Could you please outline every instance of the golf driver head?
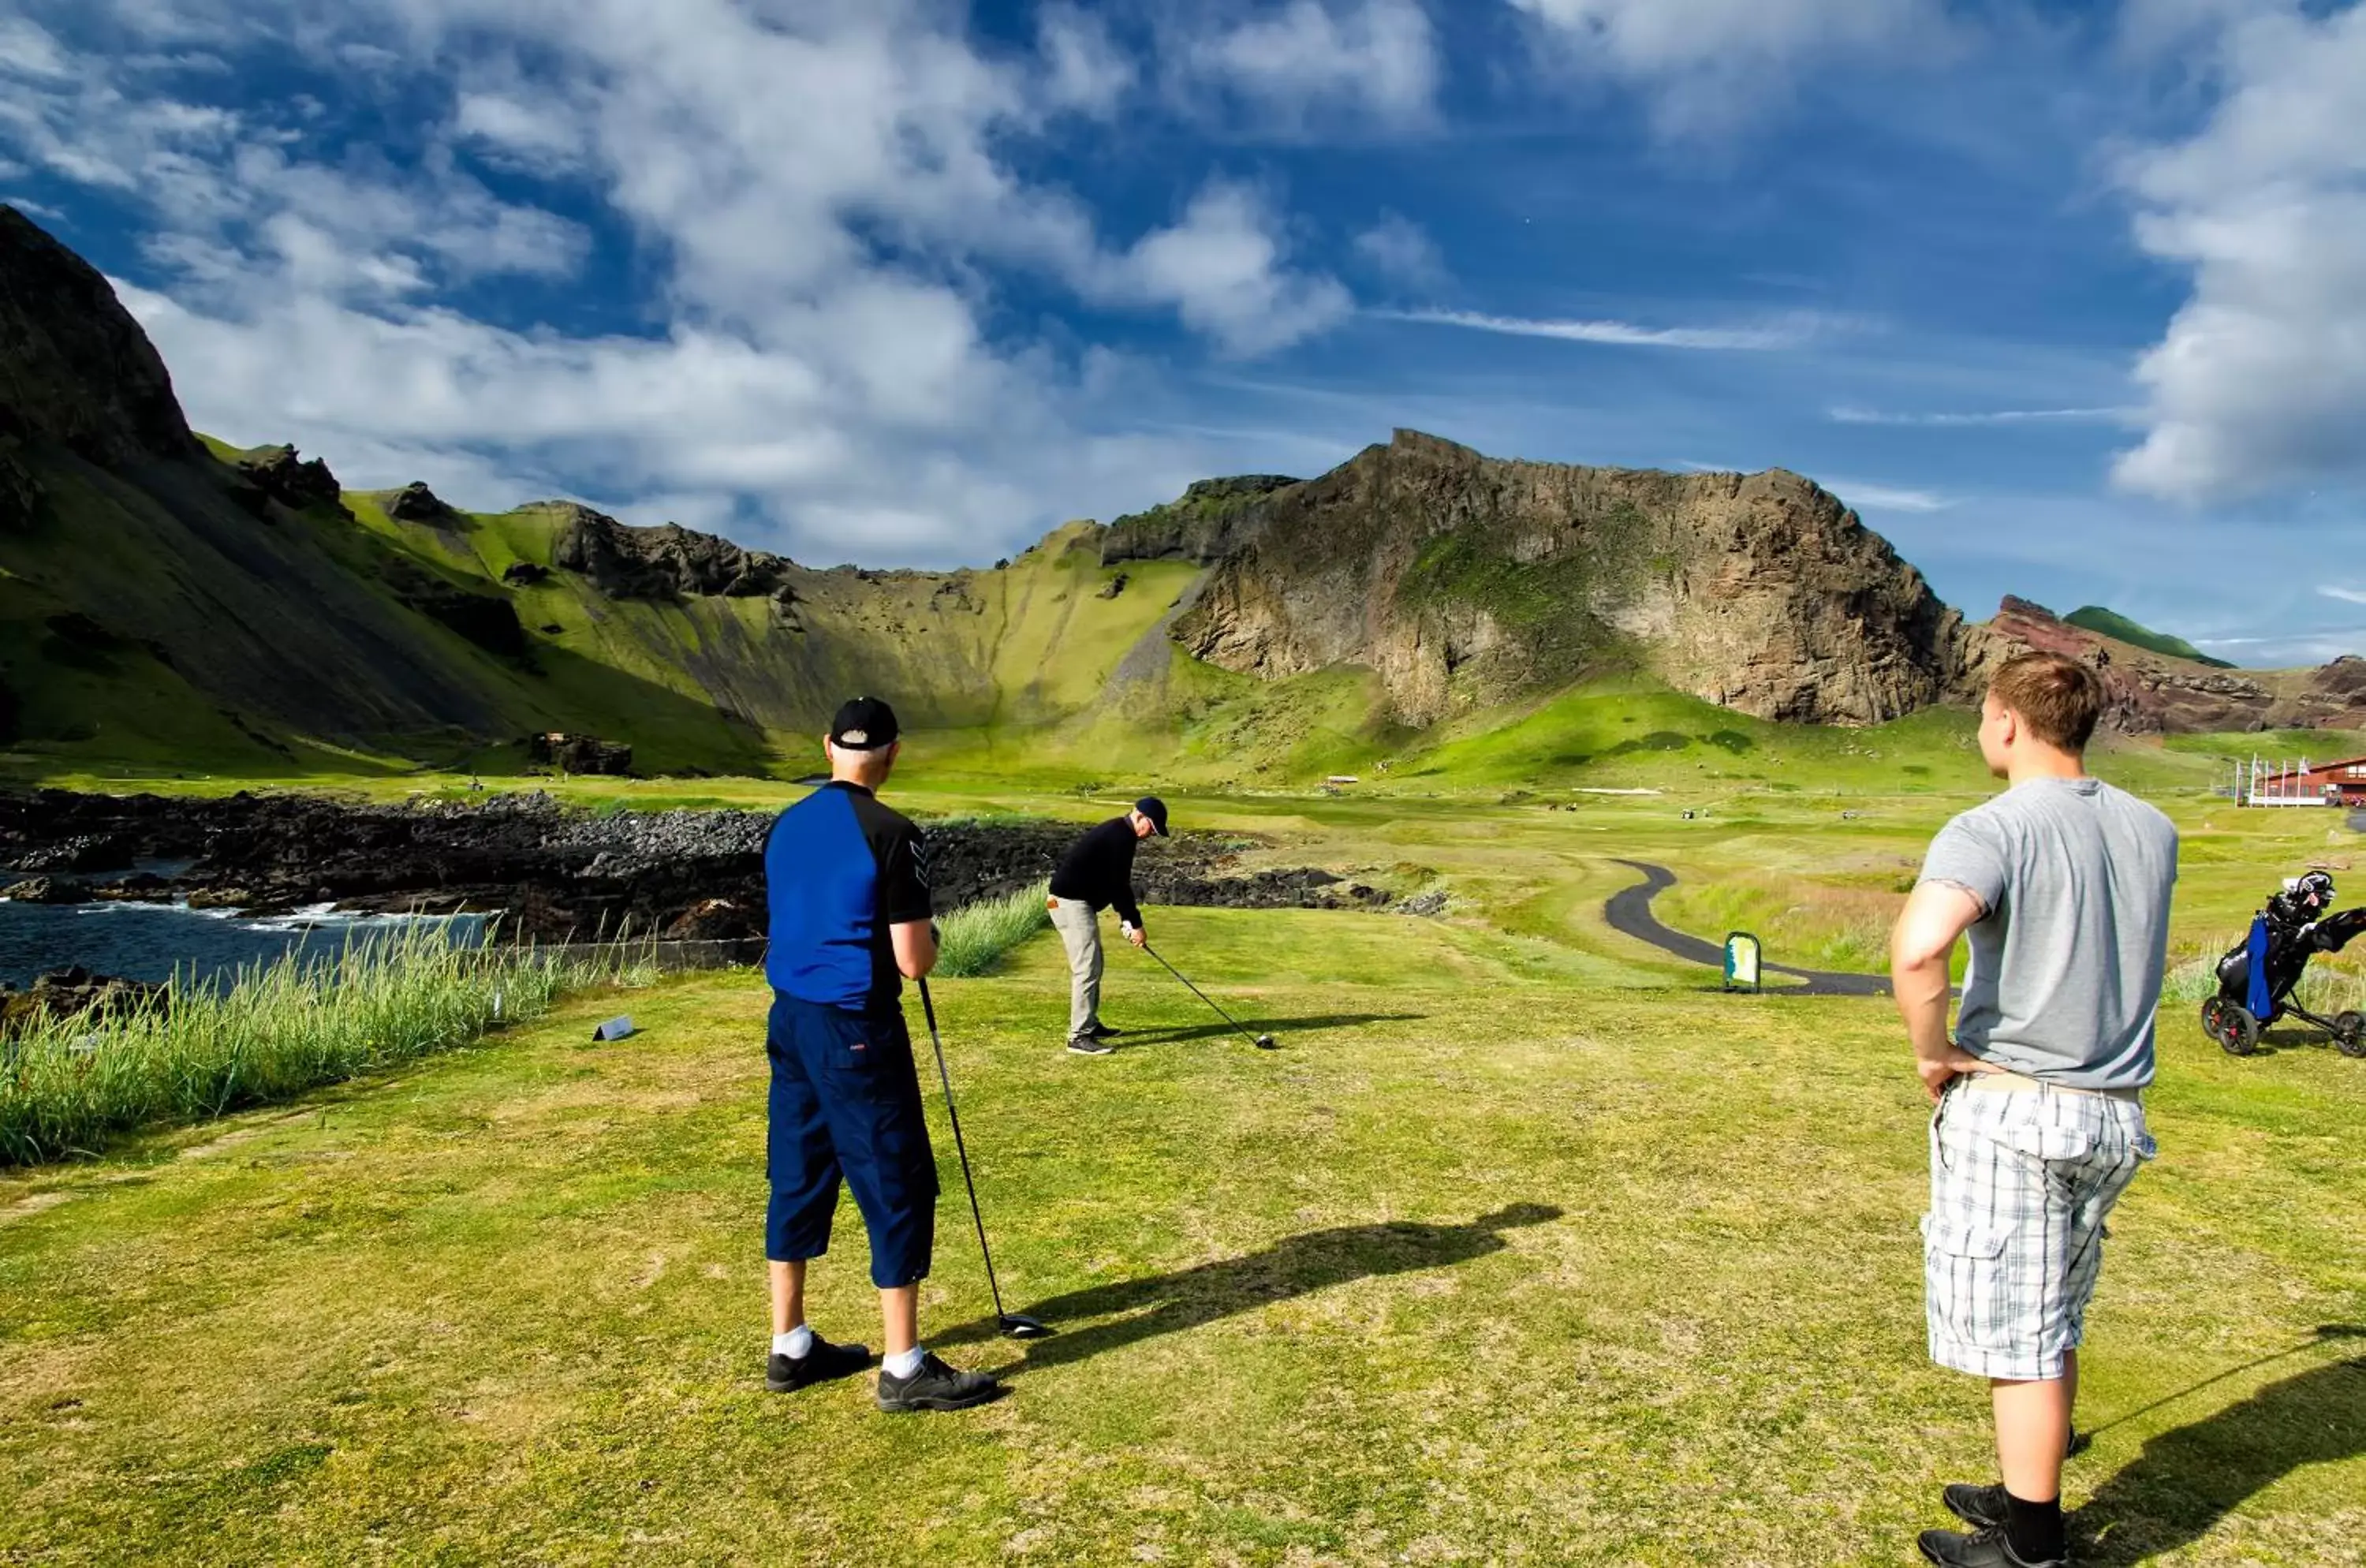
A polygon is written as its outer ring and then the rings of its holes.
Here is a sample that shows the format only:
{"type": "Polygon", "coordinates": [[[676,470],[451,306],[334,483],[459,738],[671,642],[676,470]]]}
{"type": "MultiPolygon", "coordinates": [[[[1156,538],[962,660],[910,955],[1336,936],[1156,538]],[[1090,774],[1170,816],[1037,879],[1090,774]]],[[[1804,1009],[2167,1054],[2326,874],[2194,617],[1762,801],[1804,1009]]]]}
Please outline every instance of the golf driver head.
{"type": "Polygon", "coordinates": [[[1272,1034],[1266,1033],[1256,1036],[1255,1043],[1258,1048],[1268,1050],[1279,1049],[1272,1034]]]}
{"type": "Polygon", "coordinates": [[[1005,1313],[997,1317],[997,1326],[1000,1332],[1007,1337],[1019,1339],[1032,1339],[1051,1337],[1057,1331],[1036,1318],[1023,1314],[1005,1313]]]}

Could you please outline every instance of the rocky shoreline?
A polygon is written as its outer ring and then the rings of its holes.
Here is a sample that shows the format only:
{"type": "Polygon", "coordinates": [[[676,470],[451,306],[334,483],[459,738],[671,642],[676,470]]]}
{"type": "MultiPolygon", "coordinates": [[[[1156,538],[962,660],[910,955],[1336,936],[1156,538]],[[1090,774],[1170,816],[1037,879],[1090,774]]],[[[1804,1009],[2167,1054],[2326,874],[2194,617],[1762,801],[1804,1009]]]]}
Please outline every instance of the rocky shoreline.
{"type": "MultiPolygon", "coordinates": [[[[629,936],[725,942],[760,937],[766,922],[761,853],[774,814],[746,811],[597,812],[564,806],[546,795],[500,795],[466,803],[355,804],[314,795],[240,794],[212,800],[41,792],[0,796],[0,894],[19,902],[66,904],[104,900],[168,901],[267,916],[321,905],[346,911],[496,914],[500,940],[558,944],[629,936]]],[[[1254,840],[1189,833],[1144,846],[1137,879],[1144,903],[1222,908],[1389,908],[1390,894],[1316,869],[1245,870],[1243,855],[1267,847],[1254,840]]],[[[932,868],[941,908],[1015,891],[1043,881],[1078,828],[1052,822],[952,822],[930,827],[932,868]]]]}

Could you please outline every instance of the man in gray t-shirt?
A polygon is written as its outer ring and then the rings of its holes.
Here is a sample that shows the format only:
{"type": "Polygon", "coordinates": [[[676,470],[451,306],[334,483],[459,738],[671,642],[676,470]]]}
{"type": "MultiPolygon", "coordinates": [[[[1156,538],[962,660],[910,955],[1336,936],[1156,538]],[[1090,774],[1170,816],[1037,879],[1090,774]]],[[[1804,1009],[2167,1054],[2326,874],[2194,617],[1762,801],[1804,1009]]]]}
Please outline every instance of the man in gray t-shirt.
{"type": "Polygon", "coordinates": [[[1919,1544],[1930,1562],[1966,1568],[2043,1568],[2068,1561],[2058,1485],[2071,1432],[2085,1314],[2100,1272],[2104,1219],[2153,1148],[2138,1092],[2152,1081],[2154,1036],[2179,845],[2175,829],[2158,811],[2087,775],[2082,756],[2102,710],[2102,685],[2092,669],[2054,654],[2023,654],[2000,670],[1984,704],[1979,740],[1989,767],[2012,785],[2004,795],[1956,818],[1939,833],[1892,941],[1893,987],[1931,1100],[1931,1208],[1923,1222],[1930,1353],[1941,1364],[1990,1379],[2001,1484],[1948,1486],[1943,1500],[1974,1532],[1925,1531],[1919,1544]],[[1947,1035],[1950,955],[1968,932],[1973,953],[1955,1036],[1947,1035]]]}

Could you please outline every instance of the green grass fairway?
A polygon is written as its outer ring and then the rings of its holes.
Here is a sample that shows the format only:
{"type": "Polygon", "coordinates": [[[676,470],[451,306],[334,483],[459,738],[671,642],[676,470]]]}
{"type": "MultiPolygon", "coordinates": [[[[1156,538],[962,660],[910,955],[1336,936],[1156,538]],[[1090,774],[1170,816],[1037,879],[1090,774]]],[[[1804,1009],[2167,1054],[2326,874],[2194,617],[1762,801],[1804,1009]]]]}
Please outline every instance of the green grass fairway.
{"type": "MultiPolygon", "coordinates": [[[[148,1140],[99,1161],[0,1181],[0,1562],[1902,1563],[1944,1481],[1989,1476],[1985,1389],[1924,1361],[1920,1297],[1925,1111],[1886,1003],[1723,998],[1586,924],[1595,888],[1530,863],[1565,813],[1397,827],[1365,802],[1297,802],[1310,842],[1353,840],[1384,862],[1425,835],[1525,931],[1386,916],[1152,911],[1159,945],[1279,1052],[1251,1051],[1146,960],[1114,952],[1108,1014],[1138,1032],[1106,1061],[1067,1056],[1057,943],[1039,934],[992,977],[943,982],[937,992],[1008,1303],[1057,1321],[1061,1337],[1025,1347],[997,1339],[940,1103],[931,1099],[947,1193],[924,1311],[934,1348],[1010,1373],[1011,1397],[969,1416],[886,1418],[872,1411],[868,1379],[783,1397],[764,1393],[762,988],[744,973],[574,1002],[541,1026],[302,1106],[148,1140]],[[646,1032],[595,1047],[590,1024],[627,1005],[646,1032]]],[[[2366,1205],[2356,1158],[2366,1066],[2315,1047],[2232,1062],[2172,1021],[2154,1121],[2163,1152],[2120,1212],[2090,1344],[2082,1421],[2100,1434],[2067,1482],[2105,1563],[2354,1563],[2366,1522],[2366,1339],[2320,1339],[2318,1325],[2366,1325],[2366,1205]]],[[[876,1341],[860,1228],[849,1205],[812,1302],[824,1332],[876,1341]]]]}

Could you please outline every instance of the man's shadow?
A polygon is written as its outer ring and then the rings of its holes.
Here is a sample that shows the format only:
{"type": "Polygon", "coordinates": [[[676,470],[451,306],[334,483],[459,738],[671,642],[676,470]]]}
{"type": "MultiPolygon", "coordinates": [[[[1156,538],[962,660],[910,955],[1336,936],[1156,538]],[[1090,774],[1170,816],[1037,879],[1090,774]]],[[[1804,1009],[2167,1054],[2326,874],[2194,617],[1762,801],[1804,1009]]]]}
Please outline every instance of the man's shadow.
{"type": "MultiPolygon", "coordinates": [[[[1080,1360],[1163,1335],[1187,1330],[1279,1301],[1349,1281],[1464,1263],[1505,1249],[1504,1230],[1556,1221],[1563,1210],[1521,1202],[1457,1225],[1401,1222],[1332,1229],[1293,1236],[1260,1252],[1211,1262],[1166,1274],[1100,1285],[1031,1304],[1026,1312],[1061,1330],[1054,1337],[1030,1342],[1024,1359],[1004,1375],[1080,1360]],[[1064,1325],[1115,1314],[1131,1314],[1072,1329],[1064,1325]]],[[[961,1326],[944,1337],[945,1344],[986,1338],[995,1329],[991,1320],[961,1326]]]]}
{"type": "MultiPolygon", "coordinates": [[[[2073,1534],[2080,1562],[2100,1568],[2137,1563],[2199,1540],[2247,1500],[2303,1466],[2366,1455],[2366,1356],[2327,1364],[2273,1383],[2207,1418],[2149,1438],[2139,1456],[2104,1483],[2074,1517],[2073,1534]]],[[[2321,1328],[2320,1337],[2356,1337],[2360,1330],[2321,1328]]]]}
{"type": "MultiPolygon", "coordinates": [[[[1270,1032],[1279,1039],[1291,1034],[1364,1026],[1376,1023],[1425,1021],[1429,1015],[1403,1013],[1397,1014],[1346,1014],[1269,1019],[1240,1018],[1241,1029],[1252,1033],[1270,1032]]],[[[1118,1037],[1113,1043],[1121,1048],[1156,1044],[1169,1044],[1237,1034],[1232,1025],[1219,1022],[1203,1025],[1158,1026],[1150,1024],[1118,1037]]]]}

